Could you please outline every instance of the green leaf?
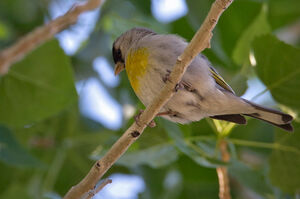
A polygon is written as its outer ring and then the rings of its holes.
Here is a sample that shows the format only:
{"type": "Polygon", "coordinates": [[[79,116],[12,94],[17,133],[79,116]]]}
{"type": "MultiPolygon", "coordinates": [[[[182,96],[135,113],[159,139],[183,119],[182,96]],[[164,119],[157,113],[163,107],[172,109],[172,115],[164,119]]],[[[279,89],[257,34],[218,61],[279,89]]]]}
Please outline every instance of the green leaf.
{"type": "Polygon", "coordinates": [[[221,43],[224,50],[228,57],[232,57],[233,50],[234,50],[233,46],[236,46],[239,39],[244,32],[253,22],[259,14],[261,9],[261,3],[248,0],[242,0],[238,1],[234,1],[229,7],[222,15],[217,25],[218,30],[220,34],[221,43]]]}
{"type": "MultiPolygon", "coordinates": [[[[19,34],[23,34],[33,29],[39,25],[43,24],[45,18],[41,17],[46,15],[42,12],[46,10],[44,6],[48,6],[46,2],[42,2],[38,0],[33,0],[29,2],[25,2],[22,0],[10,0],[12,1],[2,0],[4,1],[0,1],[0,8],[1,18],[5,20],[9,25],[11,27],[16,30],[19,34]]],[[[19,36],[13,35],[13,39],[18,39],[19,36]]]]}
{"type": "Polygon", "coordinates": [[[0,126],[0,160],[8,164],[16,166],[28,167],[32,167],[41,166],[41,163],[35,158],[26,151],[17,141],[14,137],[10,130],[2,126],[0,126]]]}
{"type": "Polygon", "coordinates": [[[299,65],[300,61],[300,49],[298,49],[282,42],[273,36],[269,35],[265,35],[255,39],[253,46],[256,60],[257,64],[256,70],[259,77],[270,91],[275,100],[280,103],[290,107],[300,112],[300,94],[299,90],[300,86],[300,69],[299,65]]]}
{"type": "Polygon", "coordinates": [[[268,23],[267,18],[267,8],[265,4],[264,7],[263,5],[261,11],[259,14],[250,25],[243,33],[239,38],[234,49],[232,57],[236,64],[242,65],[246,63],[249,63],[249,55],[250,51],[251,43],[255,37],[265,34],[270,33],[271,29],[268,23]]]}
{"type": "Polygon", "coordinates": [[[196,163],[186,156],[180,156],[180,158],[178,162],[178,166],[183,179],[182,185],[181,185],[183,190],[179,198],[177,199],[190,198],[197,198],[214,199],[218,198],[218,193],[219,187],[217,173],[215,169],[211,168],[203,167],[196,163]],[[196,196],[202,196],[200,197],[194,197],[196,196]]]}
{"type": "Polygon", "coordinates": [[[151,0],[142,0],[144,1],[136,0],[129,0],[137,9],[138,10],[149,16],[151,16],[152,12],[151,14],[151,0]]]}
{"type": "Polygon", "coordinates": [[[300,1],[298,0],[270,0],[269,3],[269,18],[268,16],[271,25],[273,29],[276,29],[296,21],[299,20],[300,16],[300,1]]]}
{"type": "Polygon", "coordinates": [[[145,27],[153,30],[159,33],[167,33],[167,31],[168,25],[163,25],[159,23],[152,18],[150,17],[146,17],[142,15],[137,18],[136,16],[129,18],[122,17],[115,13],[110,13],[112,14],[107,15],[101,20],[101,24],[102,24],[104,30],[112,36],[113,41],[123,33],[128,30],[135,27],[145,27]]]}
{"type": "Polygon", "coordinates": [[[181,18],[171,23],[171,29],[172,33],[177,34],[184,38],[188,41],[190,41],[192,38],[195,32],[194,30],[189,23],[187,17],[181,17],[181,18]],[[184,27],[186,28],[181,28],[184,27]]]}
{"type": "Polygon", "coordinates": [[[178,154],[174,146],[170,144],[161,144],[163,145],[159,145],[148,148],[147,149],[137,150],[133,152],[128,152],[123,155],[118,161],[117,163],[128,167],[134,167],[138,165],[143,164],[148,165],[154,168],[156,168],[164,166],[169,164],[173,162],[177,159],[178,154]]]}
{"type": "Polygon", "coordinates": [[[231,87],[235,92],[237,96],[239,96],[243,95],[246,91],[248,87],[247,81],[247,77],[246,76],[241,74],[242,73],[239,73],[237,74],[231,78],[230,79],[225,76],[223,76],[225,80],[226,79],[231,80],[228,82],[231,87]]]}
{"type": "Polygon", "coordinates": [[[25,189],[24,188],[25,185],[22,184],[17,182],[13,184],[11,184],[11,186],[7,189],[6,189],[4,193],[0,195],[0,198],[18,199],[22,198],[25,199],[29,199],[33,197],[30,197],[29,192],[25,189]]]}
{"type": "MultiPolygon", "coordinates": [[[[137,142],[133,143],[129,149],[117,162],[119,164],[130,168],[135,167],[142,165],[146,165],[153,168],[157,168],[168,165],[172,163],[177,160],[178,155],[178,151],[175,147],[173,142],[169,141],[168,137],[161,127],[157,126],[156,128],[147,128],[143,134],[137,142]]],[[[108,132],[102,131],[96,134],[93,134],[87,137],[85,136],[81,136],[75,139],[81,141],[81,145],[86,146],[87,144],[90,146],[96,147],[91,154],[90,159],[97,160],[102,157],[111,146],[118,138],[114,132],[108,132]],[[96,137],[96,140],[91,137],[96,137]],[[95,141],[91,141],[92,138],[95,141]]],[[[123,132],[121,129],[119,136],[123,132]]],[[[128,123],[132,124],[132,121],[128,123]]]]}
{"type": "Polygon", "coordinates": [[[289,151],[275,150],[272,153],[269,161],[270,167],[270,176],[272,184],[279,187],[286,192],[295,193],[300,189],[300,158],[300,123],[294,123],[295,131],[293,134],[286,134],[279,130],[277,130],[275,138],[275,143],[279,144],[284,145],[298,149],[298,153],[289,151]]]}
{"type": "Polygon", "coordinates": [[[157,168],[155,169],[150,167],[144,166],[137,168],[136,170],[140,176],[142,176],[144,180],[145,184],[147,188],[141,193],[140,193],[138,198],[143,199],[163,198],[162,195],[163,194],[166,192],[164,184],[165,184],[165,179],[168,171],[167,168],[163,167],[158,169],[157,168]]]}
{"type": "Polygon", "coordinates": [[[8,28],[5,24],[0,21],[0,41],[3,40],[7,39],[9,36],[9,32],[8,28]]]}
{"type": "Polygon", "coordinates": [[[181,131],[175,123],[169,122],[165,120],[166,121],[163,121],[164,126],[168,134],[175,142],[175,144],[179,150],[191,158],[197,163],[201,165],[206,167],[210,167],[214,168],[221,165],[225,165],[223,164],[225,163],[218,158],[220,157],[215,155],[213,149],[212,151],[211,143],[207,142],[195,142],[187,140],[185,140],[183,136],[181,131]]]}
{"type": "Polygon", "coordinates": [[[257,193],[262,194],[260,195],[265,196],[272,193],[272,189],[271,188],[268,184],[264,175],[263,169],[259,168],[260,169],[255,169],[248,166],[243,163],[236,160],[235,160],[233,161],[232,161],[228,168],[230,175],[231,176],[238,180],[241,184],[245,185],[250,188],[257,193]]]}
{"type": "Polygon", "coordinates": [[[187,3],[189,10],[188,14],[187,12],[187,17],[194,28],[196,30],[198,29],[204,20],[211,6],[214,1],[212,0],[200,0],[202,1],[196,0],[189,0],[185,2],[187,3]]]}
{"type": "Polygon", "coordinates": [[[0,79],[0,122],[12,126],[20,126],[44,119],[57,113],[76,101],[77,97],[70,62],[67,56],[66,56],[56,40],[52,40],[32,52],[20,62],[16,63],[11,69],[7,75],[0,79]]]}

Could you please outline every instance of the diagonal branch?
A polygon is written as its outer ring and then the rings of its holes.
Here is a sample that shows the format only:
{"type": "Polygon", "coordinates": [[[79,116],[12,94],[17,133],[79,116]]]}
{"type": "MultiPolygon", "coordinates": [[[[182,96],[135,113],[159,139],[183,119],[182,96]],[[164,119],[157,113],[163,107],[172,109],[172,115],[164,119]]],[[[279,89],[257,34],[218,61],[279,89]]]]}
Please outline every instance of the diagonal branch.
{"type": "Polygon", "coordinates": [[[80,183],[72,187],[64,197],[66,199],[71,199],[80,198],[85,193],[92,189],[95,185],[112,165],[113,165],[128,148],[141,134],[149,123],[152,121],[155,116],[161,109],[164,105],[174,94],[176,85],[181,79],[188,66],[197,55],[206,48],[210,47],[210,40],[212,36],[212,32],[220,16],[227,7],[231,4],[233,0],[216,0],[213,4],[204,22],[182,54],[177,59],[177,61],[169,77],[169,80],[159,94],[145,110],[140,116],[138,121],[139,125],[136,122],[131,125],[119,139],[102,158],[95,163],[89,172],[80,183]]]}
{"type": "Polygon", "coordinates": [[[73,6],[67,13],[44,25],[37,28],[31,32],[26,35],[13,45],[5,49],[0,52],[0,75],[3,75],[7,73],[11,65],[21,59],[27,54],[45,42],[54,37],[54,35],[60,32],[77,21],[79,15],[87,11],[93,10],[101,6],[103,0],[89,0],[84,3],[73,6]]]}

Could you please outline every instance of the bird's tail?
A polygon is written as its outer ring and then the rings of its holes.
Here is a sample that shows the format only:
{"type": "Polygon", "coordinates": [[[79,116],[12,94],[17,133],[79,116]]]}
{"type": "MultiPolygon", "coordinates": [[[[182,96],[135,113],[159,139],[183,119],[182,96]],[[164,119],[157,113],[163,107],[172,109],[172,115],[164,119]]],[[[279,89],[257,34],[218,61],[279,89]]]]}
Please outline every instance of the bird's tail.
{"type": "Polygon", "coordinates": [[[246,114],[242,114],[244,115],[259,119],[267,122],[278,127],[283,129],[287,131],[293,131],[293,128],[291,124],[293,118],[291,115],[272,109],[261,106],[247,100],[243,99],[243,100],[254,108],[255,112],[254,113],[246,114]]]}

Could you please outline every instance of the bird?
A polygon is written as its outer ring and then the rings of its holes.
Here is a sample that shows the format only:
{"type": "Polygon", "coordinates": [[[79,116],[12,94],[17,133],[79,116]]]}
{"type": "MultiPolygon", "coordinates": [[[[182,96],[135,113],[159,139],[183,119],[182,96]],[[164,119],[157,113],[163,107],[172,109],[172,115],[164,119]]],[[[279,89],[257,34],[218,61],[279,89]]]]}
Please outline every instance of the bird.
{"type": "MultiPolygon", "coordinates": [[[[171,98],[162,108],[157,115],[176,123],[185,124],[192,122],[198,121],[204,118],[209,118],[231,122],[238,124],[247,124],[245,116],[247,116],[261,120],[271,124],[287,131],[293,131],[293,127],[291,123],[294,118],[290,115],[277,110],[265,107],[237,96],[233,90],[219,74],[206,57],[202,54],[198,54],[187,68],[181,80],[177,85],[176,93],[171,98]]],[[[121,71],[125,70],[133,90],[139,99],[145,106],[149,105],[158,94],[167,82],[170,74],[176,62],[178,56],[180,56],[188,44],[184,39],[179,36],[172,34],[159,34],[149,29],[141,27],[135,27],[123,33],[113,42],[112,51],[113,60],[115,64],[114,72],[117,76],[121,71]]]]}

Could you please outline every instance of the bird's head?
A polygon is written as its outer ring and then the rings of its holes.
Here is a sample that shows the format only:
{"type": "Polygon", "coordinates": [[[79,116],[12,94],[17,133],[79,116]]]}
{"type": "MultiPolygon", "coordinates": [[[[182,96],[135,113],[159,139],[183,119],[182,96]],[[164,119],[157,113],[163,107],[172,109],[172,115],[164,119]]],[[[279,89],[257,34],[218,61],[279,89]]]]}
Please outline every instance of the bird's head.
{"type": "Polygon", "coordinates": [[[156,33],[151,30],[144,28],[132,28],[124,33],[115,40],[113,44],[112,52],[113,58],[115,65],[114,73],[117,75],[122,71],[125,69],[125,62],[127,54],[134,43],[135,43],[145,36],[151,34],[151,35],[156,34],[156,33]]]}

